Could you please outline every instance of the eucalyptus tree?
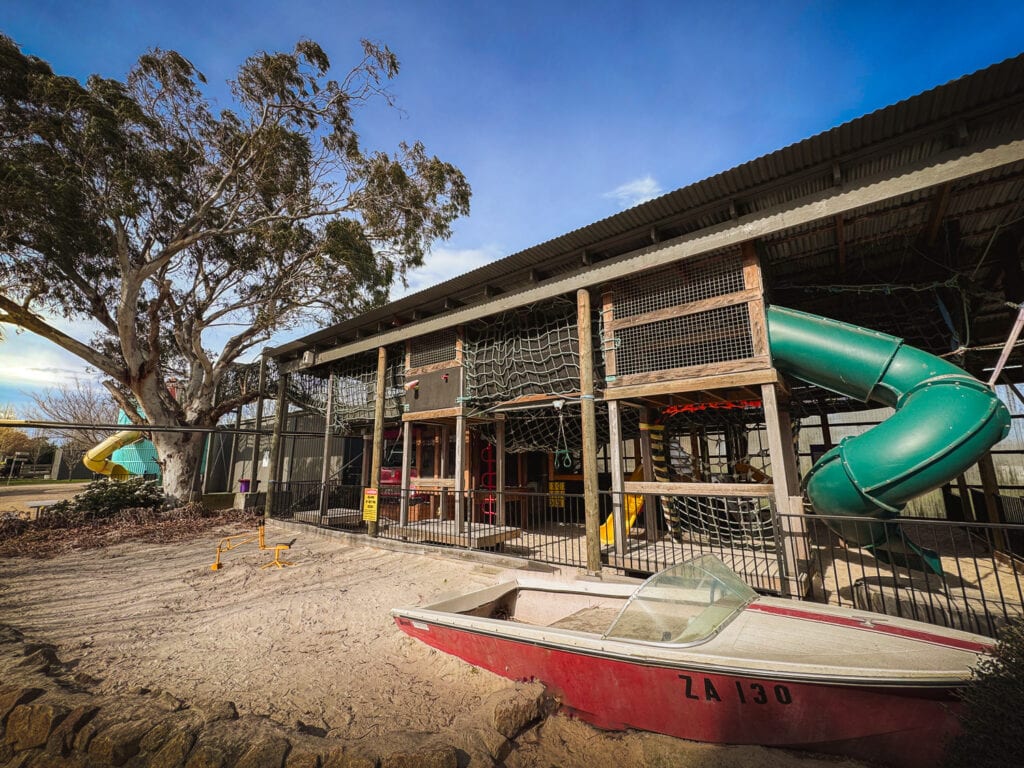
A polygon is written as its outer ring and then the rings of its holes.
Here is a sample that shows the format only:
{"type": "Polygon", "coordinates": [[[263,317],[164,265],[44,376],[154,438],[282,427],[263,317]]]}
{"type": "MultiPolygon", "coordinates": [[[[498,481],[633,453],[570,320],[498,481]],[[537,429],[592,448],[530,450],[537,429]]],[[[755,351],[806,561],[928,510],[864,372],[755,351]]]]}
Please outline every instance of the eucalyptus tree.
{"type": "MultiPolygon", "coordinates": [[[[433,241],[450,237],[452,221],[469,211],[470,188],[461,172],[414,141],[388,151],[364,149],[356,129],[356,114],[372,100],[395,106],[387,82],[398,73],[399,61],[387,47],[363,40],[361,60],[338,81],[329,77],[329,59],[317,43],[302,40],[290,53],[257,53],[242,63],[230,85],[226,108],[216,109],[207,80],[189,60],[175,51],[153,50],[142,56],[123,82],[93,75],[85,83],[54,73],[48,63],[22,52],[12,40],[0,35],[0,321],[34,333],[75,354],[106,377],[119,403],[133,418],[140,410],[149,424],[203,429],[256,396],[253,387],[223,386],[238,377],[237,363],[277,332],[313,322],[334,322],[386,301],[391,283],[422,263],[433,241]],[[170,378],[179,379],[176,398],[167,391],[170,378]]],[[[181,499],[194,490],[203,434],[153,431],[168,493],[181,499]]]]}

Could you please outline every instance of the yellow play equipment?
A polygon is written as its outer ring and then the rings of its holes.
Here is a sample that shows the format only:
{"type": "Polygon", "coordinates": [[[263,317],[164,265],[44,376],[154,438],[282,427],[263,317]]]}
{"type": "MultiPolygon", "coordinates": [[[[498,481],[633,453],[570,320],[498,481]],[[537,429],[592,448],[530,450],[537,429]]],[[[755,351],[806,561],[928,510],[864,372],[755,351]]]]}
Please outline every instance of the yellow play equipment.
{"type": "Polygon", "coordinates": [[[132,473],[119,463],[112,461],[109,457],[117,450],[144,438],[140,431],[129,430],[119,432],[104,440],[88,451],[83,458],[83,464],[93,472],[109,476],[114,481],[124,481],[131,477],[132,473]]]}
{"type": "Polygon", "coordinates": [[[274,567],[281,568],[294,565],[294,563],[280,558],[281,552],[290,549],[290,544],[279,544],[267,546],[265,542],[265,522],[261,519],[258,524],[258,529],[256,533],[240,534],[224,537],[217,546],[215,563],[211,565],[211,570],[218,570],[222,567],[221,553],[230,551],[248,543],[256,542],[260,551],[274,549],[274,559],[259,567],[263,568],[274,567]]]}
{"type": "MultiPolygon", "coordinates": [[[[624,500],[624,509],[626,520],[625,528],[627,533],[631,530],[644,505],[644,497],[640,494],[626,494],[624,500]]],[[[606,545],[615,543],[614,518],[610,514],[600,529],[600,537],[601,543],[606,545]]],[[[639,464],[629,477],[629,481],[639,481],[643,479],[643,469],[639,464]]]]}

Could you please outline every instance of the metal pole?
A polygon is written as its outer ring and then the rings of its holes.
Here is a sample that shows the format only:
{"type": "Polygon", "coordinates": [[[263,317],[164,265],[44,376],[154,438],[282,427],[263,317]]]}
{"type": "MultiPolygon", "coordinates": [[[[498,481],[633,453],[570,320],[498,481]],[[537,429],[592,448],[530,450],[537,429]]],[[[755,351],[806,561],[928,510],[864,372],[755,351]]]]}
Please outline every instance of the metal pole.
{"type": "Polygon", "coordinates": [[[591,332],[591,318],[590,295],[588,289],[578,289],[577,296],[581,403],[582,421],[582,453],[586,539],[587,549],[587,570],[592,573],[599,573],[601,569],[600,516],[598,493],[598,477],[593,368],[593,350],[591,332]]]}
{"type": "MultiPolygon", "coordinates": [[[[257,432],[254,439],[252,458],[253,464],[252,480],[257,485],[252,489],[258,491],[258,484],[262,462],[261,451],[262,436],[259,432],[262,428],[264,409],[264,401],[266,389],[266,379],[267,357],[263,354],[260,360],[257,388],[258,394],[257,398],[255,427],[257,432]]],[[[232,454],[232,472],[235,458],[232,454]]],[[[267,481],[269,487],[269,471],[267,481]]]]}
{"type": "Polygon", "coordinates": [[[335,375],[333,371],[329,376],[325,419],[322,458],[320,510],[321,523],[326,523],[326,517],[328,512],[329,498],[328,483],[330,475],[329,468],[331,449],[331,437],[333,418],[333,399],[335,375]]]}

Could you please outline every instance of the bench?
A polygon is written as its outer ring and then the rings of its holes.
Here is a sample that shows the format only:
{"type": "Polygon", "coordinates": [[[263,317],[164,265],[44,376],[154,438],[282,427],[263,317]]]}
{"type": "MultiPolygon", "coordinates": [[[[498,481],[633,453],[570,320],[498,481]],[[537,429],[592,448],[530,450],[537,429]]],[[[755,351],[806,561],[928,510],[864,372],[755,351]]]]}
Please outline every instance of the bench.
{"type": "Polygon", "coordinates": [[[25,507],[31,510],[30,519],[37,519],[41,512],[59,503],[60,500],[51,499],[49,500],[36,500],[23,502],[25,507]]]}

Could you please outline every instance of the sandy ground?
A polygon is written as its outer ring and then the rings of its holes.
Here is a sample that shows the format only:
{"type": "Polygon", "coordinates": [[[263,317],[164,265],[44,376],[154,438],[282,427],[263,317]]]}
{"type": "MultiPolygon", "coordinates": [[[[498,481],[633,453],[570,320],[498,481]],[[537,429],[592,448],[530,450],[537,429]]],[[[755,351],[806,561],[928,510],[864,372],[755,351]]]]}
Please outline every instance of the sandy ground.
{"type": "MultiPolygon", "coordinates": [[[[142,687],[166,690],[186,702],[233,700],[241,714],[262,714],[288,727],[311,728],[350,746],[422,742],[439,737],[462,748],[471,766],[492,764],[484,747],[470,743],[490,726],[486,700],[517,685],[424,646],[396,630],[388,609],[433,600],[442,595],[496,583],[503,574],[502,565],[385,550],[270,527],[268,542],[295,540],[287,556],[296,567],[260,569],[271,557],[248,544],[225,555],[223,570],[211,571],[217,537],[182,545],[130,544],[60,556],[49,560],[15,558],[0,562],[0,621],[24,631],[27,640],[54,643],[63,659],[76,660],[78,670],[98,679],[97,693],[119,693],[142,687]]],[[[557,765],[565,768],[633,765],[802,767],[860,765],[853,762],[752,747],[712,747],[645,733],[604,733],[564,716],[553,716],[520,737],[503,766],[557,765]]]]}

